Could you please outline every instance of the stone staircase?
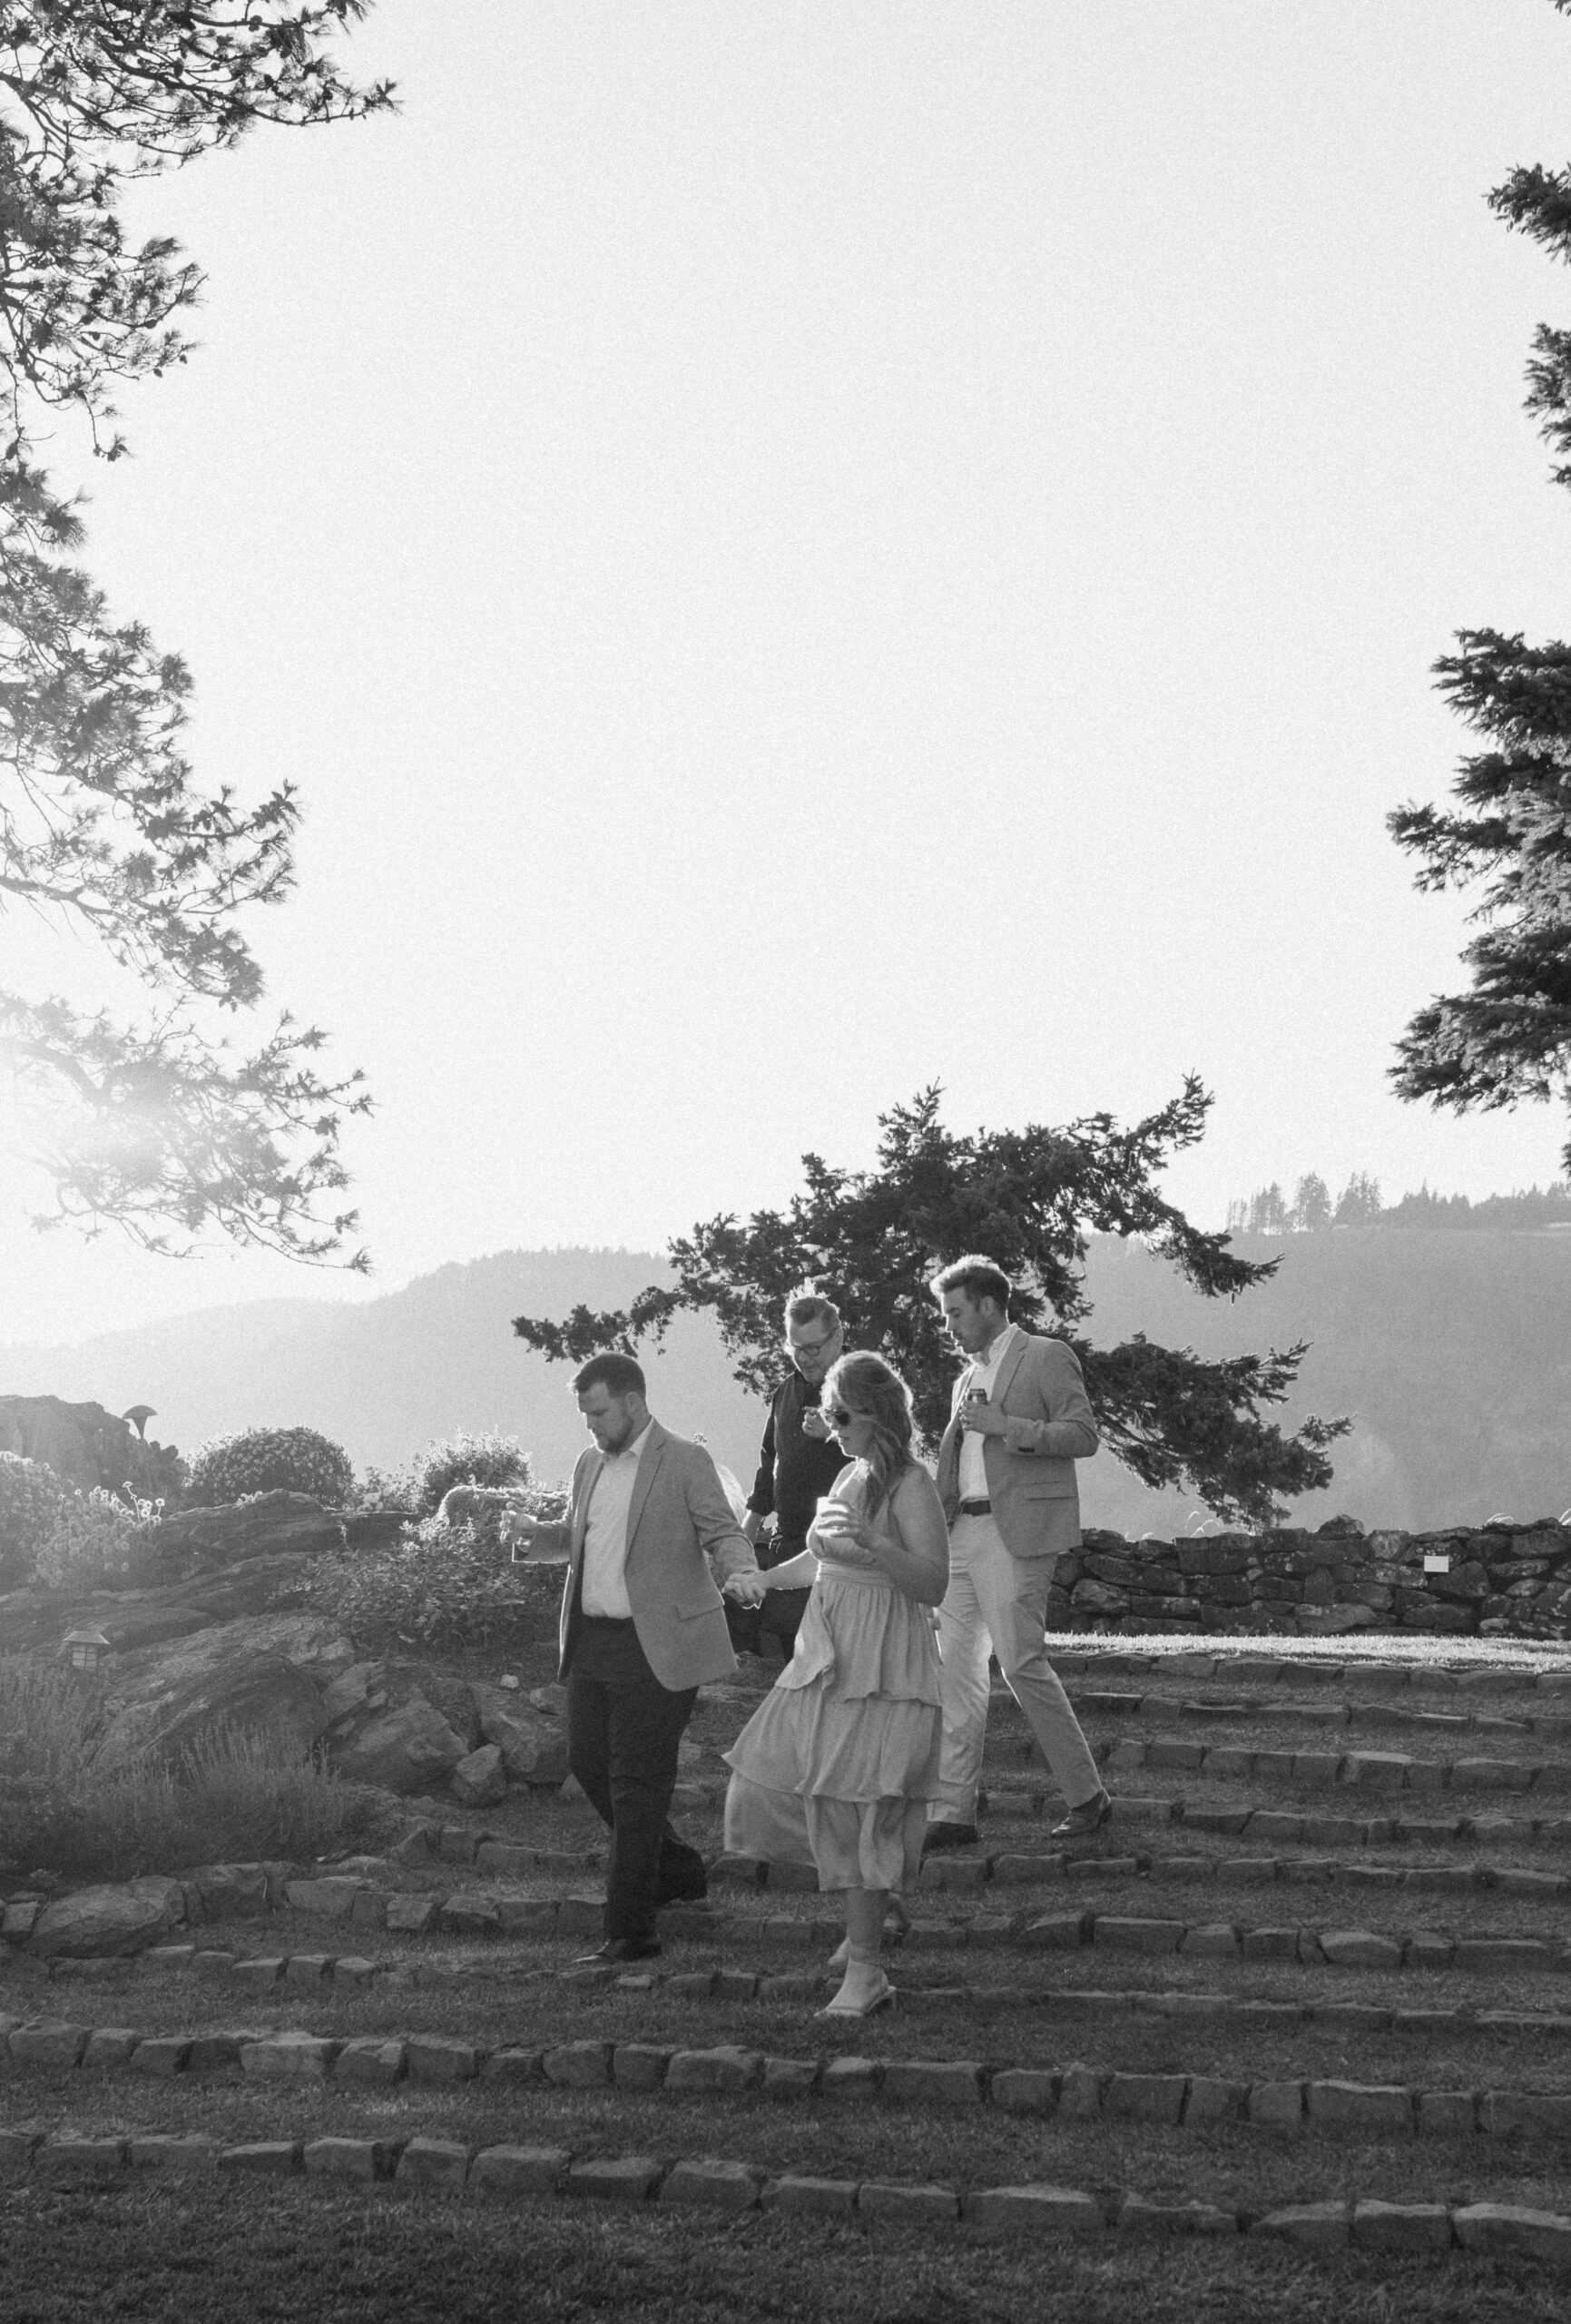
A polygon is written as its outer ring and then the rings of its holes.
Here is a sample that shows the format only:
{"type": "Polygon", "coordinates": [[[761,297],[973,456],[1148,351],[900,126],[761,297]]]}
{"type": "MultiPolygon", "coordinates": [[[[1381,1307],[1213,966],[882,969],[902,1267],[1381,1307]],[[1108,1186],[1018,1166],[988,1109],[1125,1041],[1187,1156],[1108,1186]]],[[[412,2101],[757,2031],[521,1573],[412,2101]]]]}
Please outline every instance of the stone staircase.
{"type": "Polygon", "coordinates": [[[717,1857],[723,1746],[767,1676],[701,1701],[686,1788],[688,1828],[714,1859],[708,1903],[667,1911],[662,1958],[623,1974],[575,1959],[599,1938],[599,1829],[589,1811],[553,1806],[537,1844],[472,1817],[416,1820],[392,1854],[324,1866],[232,1868],[191,1879],[181,1939],[124,1959],[39,1959],[24,1900],[12,1900],[0,1961],[0,2180],[43,2187],[288,2181],[503,2205],[616,2203],[683,2214],[827,2216],[949,2238],[1201,2239],[1216,2283],[1275,2243],[1319,2254],[1363,2250],[1454,2270],[1486,2256],[1550,2274],[1571,2268],[1571,1660],[1550,1648],[1499,1666],[1190,1650],[1084,1649],[1060,1659],[1116,1804],[1096,1841],[1065,1849],[1049,1833],[1057,1802],[1011,1699],[994,1697],[980,1847],[929,1862],[891,1966],[895,2010],[853,2024],[818,2020],[840,1919],[799,1871],[717,1857]]]}

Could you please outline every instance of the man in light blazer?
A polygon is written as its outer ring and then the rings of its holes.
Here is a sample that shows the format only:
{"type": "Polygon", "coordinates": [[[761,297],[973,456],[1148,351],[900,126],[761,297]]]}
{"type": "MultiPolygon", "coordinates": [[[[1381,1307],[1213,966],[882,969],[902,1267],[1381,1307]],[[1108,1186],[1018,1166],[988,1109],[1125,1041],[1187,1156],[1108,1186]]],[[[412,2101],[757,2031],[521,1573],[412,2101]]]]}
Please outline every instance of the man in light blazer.
{"type": "Polygon", "coordinates": [[[1046,1600],[1057,1557],[1081,1542],[1075,1462],[1095,1454],[1100,1441],[1077,1358],[1062,1340],[1027,1334],[1008,1321],[1009,1279],[992,1259],[972,1254],[944,1268],[931,1282],[952,1337],[969,1360],[954,1390],[951,1419],[941,1442],[937,1482],[950,1524],[951,1581],[939,1614],[943,1728],[938,1795],[932,1805],[926,1845],[928,1850],[974,1845],[989,1691],[988,1657],[992,1652],[1035,1734],[1070,1809],[1054,1837],[1076,1837],[1095,1830],[1112,1811],[1094,1758],[1045,1649],[1046,1600]]]}
{"type": "Polygon", "coordinates": [[[604,1945],[586,1959],[622,1963],[659,1955],[654,1919],[660,1905],[705,1893],[702,1858],[671,1831],[668,1817],[681,1742],[701,1683],[725,1679],[736,1670],[723,1605],[709,1561],[727,1581],[745,1574],[762,1589],[752,1548],[734,1517],[708,1452],[665,1431],[649,1414],[643,1370],[629,1356],[604,1354],[585,1364],[572,1383],[596,1449],[584,1451],[574,1470],[566,1518],[555,1525],[515,1516],[508,1535],[534,1550],[569,1554],[560,1624],[560,1673],[568,1689],[568,1758],[571,1770],[611,1831],[604,1945]]]}

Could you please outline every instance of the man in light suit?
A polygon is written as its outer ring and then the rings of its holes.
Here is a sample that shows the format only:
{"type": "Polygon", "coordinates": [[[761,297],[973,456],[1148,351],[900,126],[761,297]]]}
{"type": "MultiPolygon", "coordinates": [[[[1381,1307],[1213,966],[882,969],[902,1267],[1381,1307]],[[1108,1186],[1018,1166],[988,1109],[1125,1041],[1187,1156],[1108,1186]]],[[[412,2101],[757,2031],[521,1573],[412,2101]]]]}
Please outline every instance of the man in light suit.
{"type": "Polygon", "coordinates": [[[930,1810],[927,1850],[970,1846],[977,1842],[977,1806],[989,1695],[988,1656],[994,1653],[1068,1804],[1069,1816],[1054,1828],[1055,1837],[1078,1837],[1095,1830],[1112,1811],[1094,1758],[1045,1649],[1046,1598],[1058,1554],[1077,1548],[1081,1540],[1075,1462],[1095,1454],[1100,1441],[1076,1357],[1062,1340],[1027,1334],[1008,1321],[1009,1279],[992,1259],[972,1254],[946,1267],[931,1282],[953,1339],[969,1361],[955,1385],[951,1418],[940,1445],[937,1484],[950,1523],[950,1583],[939,1614],[943,1728],[938,1795],[930,1810]]]}
{"type": "Polygon", "coordinates": [[[572,1383],[596,1449],[585,1451],[574,1469],[566,1518],[555,1525],[515,1516],[506,1528],[512,1540],[569,1558],[560,1622],[560,1673],[568,1689],[568,1758],[571,1770],[611,1831],[604,1945],[585,1959],[623,1963],[659,1955],[654,1919],[660,1905],[705,1894],[702,1857],[671,1832],[668,1818],[681,1740],[701,1684],[727,1678],[736,1670],[722,1602],[707,1559],[727,1581],[746,1575],[762,1590],[752,1548],[734,1516],[708,1452],[669,1433],[650,1417],[643,1370],[629,1356],[603,1354],[584,1365],[572,1383]]]}

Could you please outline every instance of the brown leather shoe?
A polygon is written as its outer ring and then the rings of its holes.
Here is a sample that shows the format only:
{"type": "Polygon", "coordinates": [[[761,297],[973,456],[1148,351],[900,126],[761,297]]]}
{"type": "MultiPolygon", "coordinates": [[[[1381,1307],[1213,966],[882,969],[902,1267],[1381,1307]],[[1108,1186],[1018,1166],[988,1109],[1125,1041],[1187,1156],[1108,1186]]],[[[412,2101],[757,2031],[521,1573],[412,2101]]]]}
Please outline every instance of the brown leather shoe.
{"type": "Polygon", "coordinates": [[[1113,1812],[1113,1800],[1105,1790],[1072,1808],[1063,1820],[1052,1827],[1051,1835],[1054,1838],[1079,1839],[1092,1835],[1109,1820],[1113,1812]]]}

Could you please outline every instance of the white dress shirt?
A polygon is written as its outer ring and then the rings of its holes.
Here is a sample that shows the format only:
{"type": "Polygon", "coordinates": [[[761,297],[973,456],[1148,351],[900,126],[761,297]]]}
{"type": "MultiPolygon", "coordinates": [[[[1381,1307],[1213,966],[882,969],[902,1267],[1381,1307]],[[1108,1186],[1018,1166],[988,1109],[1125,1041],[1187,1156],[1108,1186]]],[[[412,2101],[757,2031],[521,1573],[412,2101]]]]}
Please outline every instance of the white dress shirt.
{"type": "Polygon", "coordinates": [[[585,1615],[619,1620],[631,1620],[632,1610],[625,1586],[628,1517],[640,1460],[653,1424],[652,1420],[633,1442],[614,1455],[602,1455],[602,1463],[592,1486],[587,1514],[582,1574],[582,1607],[585,1615]]]}
{"type": "MultiPolygon", "coordinates": [[[[1018,1327],[1007,1322],[985,1350],[972,1359],[971,1373],[963,1386],[966,1401],[979,1394],[991,1398],[1000,1364],[1019,1334],[1018,1327]]],[[[990,1497],[985,1462],[985,1439],[979,1433],[961,1431],[958,1462],[958,1489],[961,1501],[987,1500],[990,1497]]]]}

